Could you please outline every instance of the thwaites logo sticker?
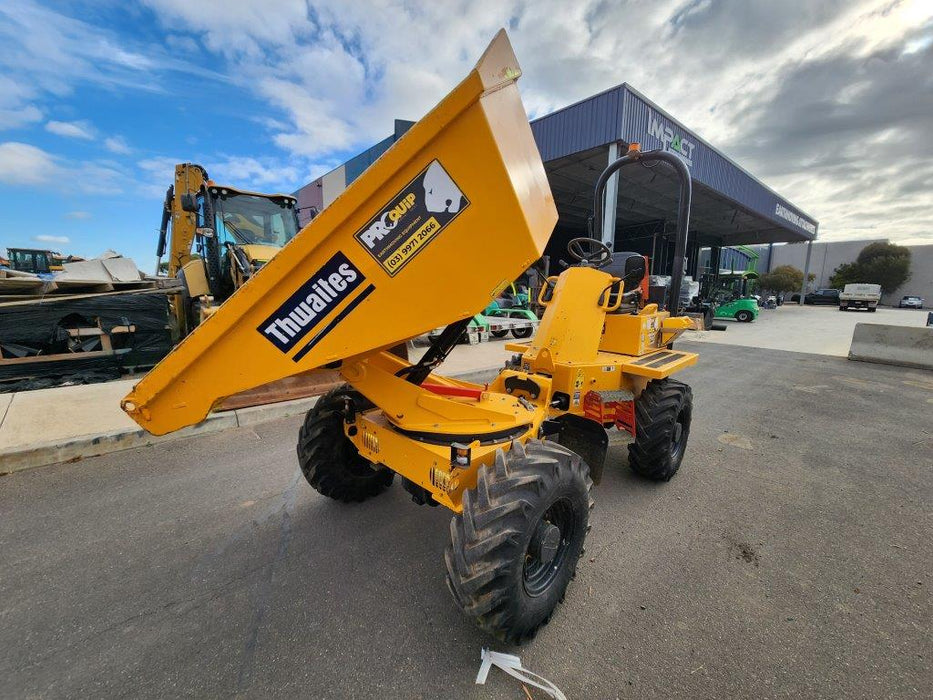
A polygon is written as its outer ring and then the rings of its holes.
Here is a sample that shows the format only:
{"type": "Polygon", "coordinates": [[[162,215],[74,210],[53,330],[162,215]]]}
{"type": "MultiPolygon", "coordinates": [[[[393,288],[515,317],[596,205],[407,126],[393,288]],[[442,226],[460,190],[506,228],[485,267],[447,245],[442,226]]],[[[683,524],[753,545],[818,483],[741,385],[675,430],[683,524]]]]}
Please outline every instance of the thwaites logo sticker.
{"type": "Polygon", "coordinates": [[[469,206],[470,202],[439,162],[434,160],[384,206],[355,236],[360,243],[376,260],[389,275],[393,276],[438,236],[444,228],[469,206]]]}
{"type": "MultiPolygon", "coordinates": [[[[302,340],[312,328],[329,315],[340,303],[365,282],[365,278],[342,252],[338,252],[318,270],[259,326],[257,330],[277,348],[285,354],[302,340]]],[[[317,341],[323,335],[323,331],[316,336],[317,341]]],[[[332,330],[333,324],[324,330],[332,330]]]]}

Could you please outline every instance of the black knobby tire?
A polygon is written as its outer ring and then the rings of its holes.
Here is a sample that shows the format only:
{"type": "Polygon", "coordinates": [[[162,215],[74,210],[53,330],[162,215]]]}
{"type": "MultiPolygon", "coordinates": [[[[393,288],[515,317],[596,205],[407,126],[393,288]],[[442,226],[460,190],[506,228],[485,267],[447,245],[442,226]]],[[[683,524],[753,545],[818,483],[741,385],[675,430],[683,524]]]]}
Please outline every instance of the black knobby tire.
{"type": "Polygon", "coordinates": [[[635,413],[636,433],[634,442],[629,445],[629,467],[641,476],[658,481],[667,481],[677,472],[682,462],[689,434],[692,414],[692,390],[688,385],[671,379],[651,380],[635,402],[635,413]]]}
{"type": "Polygon", "coordinates": [[[497,451],[495,464],[479,468],[476,489],[465,491],[462,498],[463,511],[452,518],[450,527],[451,539],[445,553],[448,587],[461,610],[483,630],[508,643],[519,643],[533,637],[541,626],[547,623],[574,575],[588,527],[592,484],[587,466],[578,455],[556,443],[531,440],[525,446],[514,441],[509,452],[497,451]]]}
{"type": "Polygon", "coordinates": [[[297,451],[300,467],[309,484],[324,496],[345,502],[358,502],[377,495],[391,485],[395,473],[384,467],[374,467],[371,462],[362,457],[343,431],[345,400],[349,397],[354,403],[358,411],[372,406],[359,393],[345,386],[332,390],[320,398],[308,412],[299,434],[297,451]]]}
{"type": "MultiPolygon", "coordinates": [[[[534,327],[530,325],[523,327],[516,327],[511,329],[512,335],[517,339],[526,339],[532,336],[534,332],[534,327]]],[[[526,316],[522,314],[510,314],[510,318],[523,320],[527,320],[526,316]]]]}
{"type": "Polygon", "coordinates": [[[741,310],[736,313],[735,317],[737,321],[742,322],[751,322],[753,319],[753,313],[747,310],[741,310]]]}

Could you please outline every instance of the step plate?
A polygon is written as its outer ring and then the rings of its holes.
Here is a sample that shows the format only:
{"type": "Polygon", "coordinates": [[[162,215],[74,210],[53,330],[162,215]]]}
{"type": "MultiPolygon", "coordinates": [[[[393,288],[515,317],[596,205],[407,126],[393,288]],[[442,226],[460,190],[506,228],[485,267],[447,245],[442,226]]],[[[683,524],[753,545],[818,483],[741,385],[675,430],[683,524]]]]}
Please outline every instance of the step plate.
{"type": "Polygon", "coordinates": [[[695,364],[698,358],[698,354],[671,350],[661,350],[639,357],[633,357],[622,363],[622,371],[626,373],[656,379],[664,378],[673,373],[695,364]]]}

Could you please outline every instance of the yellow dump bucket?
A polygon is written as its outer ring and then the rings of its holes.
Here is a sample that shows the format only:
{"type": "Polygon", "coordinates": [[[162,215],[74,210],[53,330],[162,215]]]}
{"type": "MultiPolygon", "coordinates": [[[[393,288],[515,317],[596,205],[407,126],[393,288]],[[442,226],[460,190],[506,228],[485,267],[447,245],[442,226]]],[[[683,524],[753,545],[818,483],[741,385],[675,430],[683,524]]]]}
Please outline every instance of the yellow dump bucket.
{"type": "Polygon", "coordinates": [[[477,312],[541,255],[557,219],[556,208],[515,81],[521,73],[505,31],[500,31],[469,75],[251,279],[144,378],[124,400],[123,407],[135,421],[156,435],[201,421],[218,399],[274,380],[390,346],[477,312]]]}

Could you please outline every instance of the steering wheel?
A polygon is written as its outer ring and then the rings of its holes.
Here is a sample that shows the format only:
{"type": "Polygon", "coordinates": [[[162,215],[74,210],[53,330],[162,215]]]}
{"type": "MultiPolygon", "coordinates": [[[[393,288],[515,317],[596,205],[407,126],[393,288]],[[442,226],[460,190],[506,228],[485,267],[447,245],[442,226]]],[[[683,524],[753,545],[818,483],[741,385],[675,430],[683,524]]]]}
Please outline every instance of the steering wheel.
{"type": "Polygon", "coordinates": [[[605,244],[599,240],[588,237],[578,237],[569,241],[567,250],[569,255],[583,265],[600,268],[605,266],[612,262],[612,250],[605,244]]]}

